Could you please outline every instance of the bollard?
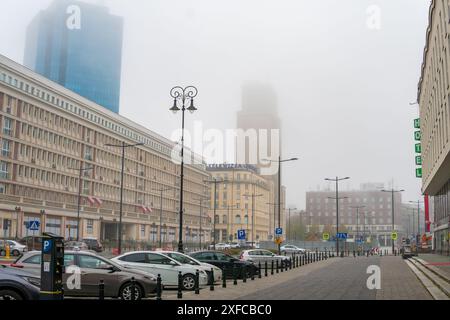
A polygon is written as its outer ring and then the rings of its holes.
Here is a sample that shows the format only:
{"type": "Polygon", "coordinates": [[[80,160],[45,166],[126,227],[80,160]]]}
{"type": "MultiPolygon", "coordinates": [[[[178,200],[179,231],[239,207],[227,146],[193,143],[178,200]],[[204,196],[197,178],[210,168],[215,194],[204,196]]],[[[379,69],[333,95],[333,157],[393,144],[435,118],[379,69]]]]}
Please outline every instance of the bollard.
{"type": "Polygon", "coordinates": [[[247,268],[245,267],[241,269],[243,270],[243,273],[242,275],[243,283],[245,283],[247,282],[247,268]]]}
{"type": "Polygon", "coordinates": [[[210,291],[214,291],[214,271],[212,267],[211,270],[209,277],[210,289],[210,291]]]}
{"type": "Polygon", "coordinates": [[[135,300],[136,284],[135,278],[133,276],[131,279],[131,295],[130,300],[135,300]]]}
{"type": "Polygon", "coordinates": [[[268,266],[267,261],[265,261],[264,270],[265,270],[264,273],[265,277],[269,276],[268,275],[268,266]]]}
{"type": "Polygon", "coordinates": [[[5,247],[5,257],[6,259],[10,259],[10,246],[8,243],[5,247]]]}
{"type": "Polygon", "coordinates": [[[160,274],[158,274],[157,279],[156,296],[156,300],[161,300],[162,292],[162,283],[160,274]]]}
{"type": "Polygon", "coordinates": [[[285,260],[284,263],[285,267],[285,271],[287,272],[289,267],[288,264],[288,260],[285,260]]]}
{"type": "Polygon", "coordinates": [[[252,282],[255,278],[254,275],[255,277],[255,273],[254,268],[252,268],[251,277],[252,282]]]}
{"type": "Polygon", "coordinates": [[[99,300],[104,300],[104,281],[102,280],[100,280],[99,285],[99,300]]]}
{"type": "Polygon", "coordinates": [[[233,285],[237,285],[237,270],[236,265],[233,265],[233,285]]]}
{"type": "Polygon", "coordinates": [[[290,258],[289,261],[289,269],[292,270],[292,258],[290,258]]]}
{"type": "Polygon", "coordinates": [[[178,287],[177,298],[180,299],[182,298],[182,277],[183,279],[181,271],[179,271],[178,276],[178,287]]]}
{"type": "Polygon", "coordinates": [[[225,266],[222,270],[222,287],[225,288],[226,288],[226,268],[225,266]]]}
{"type": "Polygon", "coordinates": [[[271,264],[271,275],[275,274],[274,273],[274,262],[272,259],[271,264]]]}
{"type": "Polygon", "coordinates": [[[280,262],[280,271],[283,272],[284,272],[284,262],[282,259],[280,262]]]}
{"type": "Polygon", "coordinates": [[[199,294],[200,293],[199,290],[199,271],[197,268],[195,275],[195,281],[194,286],[195,294],[199,294]]]}
{"type": "Polygon", "coordinates": [[[277,259],[276,261],[276,272],[278,275],[279,271],[279,263],[277,259]]]}
{"type": "Polygon", "coordinates": [[[258,278],[261,278],[261,264],[262,263],[258,262],[258,278]]]}

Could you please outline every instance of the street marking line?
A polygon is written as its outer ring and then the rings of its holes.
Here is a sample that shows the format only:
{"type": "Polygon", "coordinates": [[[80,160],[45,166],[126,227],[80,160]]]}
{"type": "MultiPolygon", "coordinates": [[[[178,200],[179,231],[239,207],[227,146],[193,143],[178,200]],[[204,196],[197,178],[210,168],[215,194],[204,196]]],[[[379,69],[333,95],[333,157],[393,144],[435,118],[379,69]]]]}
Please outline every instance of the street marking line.
{"type": "Polygon", "coordinates": [[[415,258],[412,258],[417,261],[427,268],[428,269],[433,272],[437,275],[439,276],[445,281],[449,283],[450,283],[450,279],[448,279],[446,274],[445,274],[438,268],[433,265],[431,265],[422,259],[413,257],[415,258]]]}
{"type": "Polygon", "coordinates": [[[422,270],[419,271],[419,270],[409,259],[405,261],[408,266],[413,272],[422,284],[427,290],[433,298],[435,300],[450,300],[450,298],[439,288],[428,278],[422,270]]]}

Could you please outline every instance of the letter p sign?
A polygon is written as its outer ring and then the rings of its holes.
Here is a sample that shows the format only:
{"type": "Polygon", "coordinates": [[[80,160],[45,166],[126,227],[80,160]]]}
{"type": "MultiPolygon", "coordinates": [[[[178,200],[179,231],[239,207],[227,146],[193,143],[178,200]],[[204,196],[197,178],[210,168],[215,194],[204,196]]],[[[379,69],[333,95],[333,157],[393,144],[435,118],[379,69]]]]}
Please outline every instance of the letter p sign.
{"type": "Polygon", "coordinates": [[[52,242],[49,240],[44,240],[43,245],[43,252],[45,253],[49,253],[51,250],[52,242]]]}

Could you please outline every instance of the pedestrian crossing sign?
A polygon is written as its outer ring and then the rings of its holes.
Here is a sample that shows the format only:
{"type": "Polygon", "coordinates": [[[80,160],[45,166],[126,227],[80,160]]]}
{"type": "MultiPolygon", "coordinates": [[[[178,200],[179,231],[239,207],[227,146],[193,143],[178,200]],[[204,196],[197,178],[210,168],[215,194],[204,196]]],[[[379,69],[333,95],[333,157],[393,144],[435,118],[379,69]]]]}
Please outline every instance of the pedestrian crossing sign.
{"type": "Polygon", "coordinates": [[[284,240],[280,237],[276,237],[275,239],[275,243],[278,245],[280,245],[283,241],[284,240]]]}
{"type": "Polygon", "coordinates": [[[391,239],[393,240],[397,240],[398,236],[397,232],[392,232],[391,235],[391,239]]]}
{"type": "Polygon", "coordinates": [[[324,234],[323,232],[323,240],[329,240],[330,236],[330,234],[325,232],[324,234]]]}

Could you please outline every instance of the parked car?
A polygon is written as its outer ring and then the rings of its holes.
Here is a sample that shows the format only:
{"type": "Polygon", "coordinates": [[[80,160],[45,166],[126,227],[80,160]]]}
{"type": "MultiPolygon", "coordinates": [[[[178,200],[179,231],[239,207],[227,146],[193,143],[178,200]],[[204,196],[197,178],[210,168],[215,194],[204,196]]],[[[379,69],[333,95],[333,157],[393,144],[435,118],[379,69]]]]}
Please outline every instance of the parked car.
{"type": "MultiPolygon", "coordinates": [[[[178,275],[181,270],[182,276],[182,285],[184,290],[191,290],[195,289],[195,276],[198,266],[194,266],[187,264],[183,264],[174,259],[167,256],[159,251],[132,251],[113,258],[112,261],[122,265],[137,269],[146,271],[156,275],[160,274],[163,287],[178,287],[178,275]]],[[[207,275],[205,271],[200,270],[199,281],[199,285],[203,286],[207,285],[207,275]]]]}
{"type": "Polygon", "coordinates": [[[86,237],[81,240],[88,245],[88,249],[97,252],[101,252],[103,251],[103,247],[102,245],[97,238],[91,237],[86,237]]]}
{"type": "MultiPolygon", "coordinates": [[[[215,250],[224,250],[229,249],[232,247],[228,244],[224,243],[216,243],[215,246],[215,250]]],[[[210,245],[209,248],[212,249],[214,248],[214,245],[210,245]]]]}
{"type": "Polygon", "coordinates": [[[17,256],[27,251],[27,247],[24,245],[14,240],[2,240],[4,239],[0,240],[0,256],[5,256],[6,254],[6,245],[9,245],[10,249],[10,255],[17,256]]]}
{"type": "Polygon", "coordinates": [[[227,278],[233,277],[233,271],[234,269],[241,278],[244,273],[249,277],[253,274],[257,274],[257,267],[252,263],[248,261],[242,261],[229,255],[219,251],[201,251],[190,253],[189,255],[199,261],[217,266],[221,269],[225,269],[227,278]]]}
{"type": "Polygon", "coordinates": [[[240,248],[240,244],[235,242],[230,242],[232,243],[229,243],[230,248],[237,249],[235,248],[240,248]]]}
{"type": "Polygon", "coordinates": [[[188,264],[193,266],[197,266],[200,270],[202,270],[206,272],[208,276],[208,280],[211,272],[211,269],[213,269],[214,282],[218,282],[221,281],[222,277],[222,270],[216,266],[214,265],[202,262],[186,254],[174,251],[158,251],[177,261],[180,263],[184,264],[188,264]]]}
{"type": "Polygon", "coordinates": [[[40,296],[40,277],[32,274],[25,271],[3,265],[0,265],[0,300],[39,300],[40,296]]]}
{"type": "MultiPolygon", "coordinates": [[[[82,251],[65,251],[64,258],[65,273],[63,274],[64,292],[64,296],[93,297],[98,296],[99,291],[98,286],[100,280],[104,280],[104,296],[109,297],[120,298],[124,300],[131,300],[131,289],[132,291],[131,279],[134,277],[136,281],[135,301],[144,297],[153,296],[156,292],[156,277],[150,273],[125,267],[94,253],[82,251]],[[70,270],[71,266],[75,271],[78,266],[80,273],[80,288],[69,289],[67,286],[67,278],[73,274],[70,270]]],[[[36,275],[40,274],[41,266],[41,251],[31,251],[18,258],[11,266],[25,270],[36,275]]]]}
{"type": "Polygon", "coordinates": [[[28,250],[28,251],[37,250],[41,250],[42,248],[42,241],[43,237],[41,236],[27,236],[19,240],[19,243],[26,246],[28,250]]]}
{"type": "Polygon", "coordinates": [[[417,254],[410,245],[403,245],[401,249],[400,249],[402,256],[403,259],[406,259],[415,256],[417,256],[417,254]]]}
{"type": "Polygon", "coordinates": [[[280,265],[283,263],[283,266],[284,264],[289,262],[289,257],[287,256],[277,255],[268,250],[258,249],[254,249],[252,250],[245,250],[241,252],[240,259],[244,261],[248,261],[252,262],[257,265],[260,263],[263,264],[266,262],[269,264],[271,264],[273,260],[275,264],[277,260],[280,265]]]}
{"type": "Polygon", "coordinates": [[[65,242],[64,245],[65,250],[82,251],[87,251],[89,250],[89,246],[84,242],[76,241],[67,241],[69,242],[65,242]]]}
{"type": "Polygon", "coordinates": [[[293,245],[288,245],[288,244],[280,247],[280,249],[281,253],[292,254],[302,254],[306,253],[306,250],[293,245]]]}

